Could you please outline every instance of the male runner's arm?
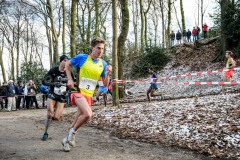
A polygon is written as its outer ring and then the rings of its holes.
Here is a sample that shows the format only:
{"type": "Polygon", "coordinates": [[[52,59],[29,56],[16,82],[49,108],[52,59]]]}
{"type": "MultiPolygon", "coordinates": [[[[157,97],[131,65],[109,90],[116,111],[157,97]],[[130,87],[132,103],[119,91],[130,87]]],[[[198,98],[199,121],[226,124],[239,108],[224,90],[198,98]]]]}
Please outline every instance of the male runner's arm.
{"type": "Polygon", "coordinates": [[[110,75],[112,70],[112,66],[110,65],[108,65],[106,69],[106,77],[102,77],[104,86],[106,86],[107,87],[109,83],[110,79],[110,75]]]}
{"type": "Polygon", "coordinates": [[[72,76],[70,69],[72,65],[71,64],[69,60],[66,62],[65,63],[65,68],[68,79],[68,84],[66,85],[70,88],[73,88],[74,86],[74,84],[72,76]]]}
{"type": "Polygon", "coordinates": [[[55,86],[55,82],[52,80],[54,79],[53,74],[54,70],[52,69],[54,68],[50,69],[46,75],[44,77],[42,81],[42,84],[48,86],[55,86]]]}

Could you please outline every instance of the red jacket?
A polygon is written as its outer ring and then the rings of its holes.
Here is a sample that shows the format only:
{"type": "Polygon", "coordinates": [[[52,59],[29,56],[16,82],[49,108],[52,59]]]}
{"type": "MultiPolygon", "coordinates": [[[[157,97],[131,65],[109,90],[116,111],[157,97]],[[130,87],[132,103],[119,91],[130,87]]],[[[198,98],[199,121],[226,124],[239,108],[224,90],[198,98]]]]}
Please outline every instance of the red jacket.
{"type": "Polygon", "coordinates": [[[206,25],[205,24],[202,28],[203,32],[207,32],[208,30],[208,26],[206,25]]]}
{"type": "Polygon", "coordinates": [[[197,32],[197,30],[195,29],[192,30],[192,35],[195,36],[196,36],[197,32]]]}

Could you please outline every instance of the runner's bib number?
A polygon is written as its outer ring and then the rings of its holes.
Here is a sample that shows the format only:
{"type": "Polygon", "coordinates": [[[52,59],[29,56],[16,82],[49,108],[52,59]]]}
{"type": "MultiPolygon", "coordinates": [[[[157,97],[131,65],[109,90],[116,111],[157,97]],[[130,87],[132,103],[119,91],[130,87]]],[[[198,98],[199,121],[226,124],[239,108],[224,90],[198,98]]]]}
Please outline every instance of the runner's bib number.
{"type": "Polygon", "coordinates": [[[66,86],[60,86],[62,87],[57,88],[59,87],[54,87],[54,93],[58,95],[64,95],[66,91],[66,86]]]}
{"type": "Polygon", "coordinates": [[[98,81],[96,80],[86,78],[82,77],[80,83],[79,88],[89,90],[95,90],[95,88],[97,84],[98,81]]]}

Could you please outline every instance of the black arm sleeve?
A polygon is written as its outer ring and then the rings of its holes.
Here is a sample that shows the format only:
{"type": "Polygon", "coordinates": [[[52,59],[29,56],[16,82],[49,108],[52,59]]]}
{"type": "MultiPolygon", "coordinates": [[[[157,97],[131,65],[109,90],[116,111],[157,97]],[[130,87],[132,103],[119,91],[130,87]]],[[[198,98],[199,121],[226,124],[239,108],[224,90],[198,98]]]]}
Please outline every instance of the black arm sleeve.
{"type": "Polygon", "coordinates": [[[48,86],[54,86],[55,84],[54,80],[53,82],[54,79],[53,74],[53,70],[52,69],[50,70],[49,71],[44,77],[42,81],[42,84],[48,86]]]}

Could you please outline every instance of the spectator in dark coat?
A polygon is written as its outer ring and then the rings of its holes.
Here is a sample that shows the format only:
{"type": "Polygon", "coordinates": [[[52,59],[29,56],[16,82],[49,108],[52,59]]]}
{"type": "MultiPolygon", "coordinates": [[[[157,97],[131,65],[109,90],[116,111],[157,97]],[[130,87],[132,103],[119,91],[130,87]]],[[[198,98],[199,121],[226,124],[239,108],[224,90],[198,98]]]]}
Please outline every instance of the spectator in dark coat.
{"type": "Polygon", "coordinates": [[[175,38],[175,34],[173,30],[170,35],[171,41],[171,47],[175,46],[174,45],[175,38]]]}
{"type": "Polygon", "coordinates": [[[180,31],[178,29],[177,35],[176,33],[177,44],[181,44],[182,35],[180,31]]]}
{"type": "Polygon", "coordinates": [[[185,29],[183,31],[183,42],[186,42],[187,40],[187,33],[185,29]]]}
{"type": "Polygon", "coordinates": [[[15,99],[16,95],[16,92],[13,80],[9,80],[8,84],[6,88],[6,96],[8,100],[8,102],[7,111],[11,111],[11,110],[15,111],[16,109],[16,97],[15,99]]]}
{"type": "Polygon", "coordinates": [[[18,111],[20,109],[24,106],[21,106],[21,100],[24,99],[24,87],[22,82],[17,82],[16,86],[15,84],[17,99],[16,100],[16,107],[18,111]]]}
{"type": "Polygon", "coordinates": [[[191,32],[188,28],[187,35],[187,41],[190,42],[191,42],[191,32]]]}
{"type": "Polygon", "coordinates": [[[4,110],[5,108],[4,104],[3,103],[4,98],[5,94],[6,87],[4,85],[3,87],[3,83],[1,87],[0,85],[0,102],[1,110],[4,110]]]}
{"type": "Polygon", "coordinates": [[[197,40],[201,39],[200,38],[200,31],[201,31],[200,27],[197,26],[197,40]]]}

